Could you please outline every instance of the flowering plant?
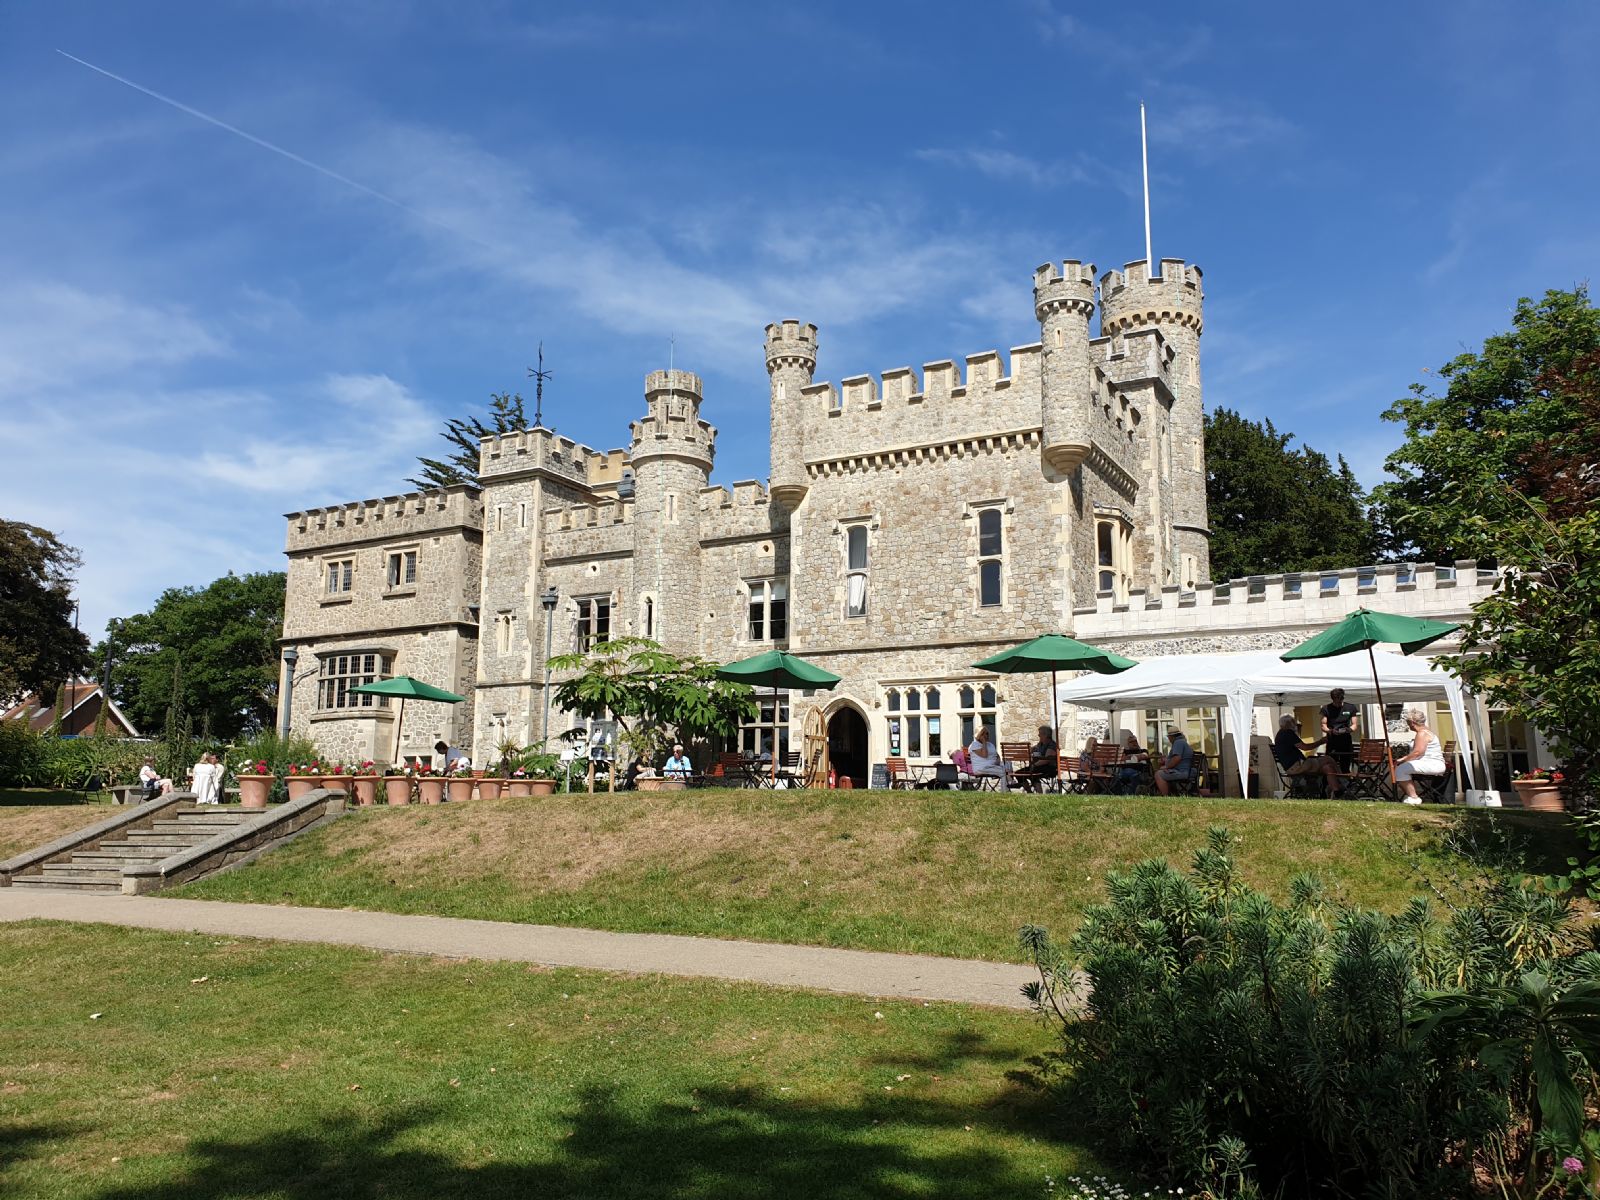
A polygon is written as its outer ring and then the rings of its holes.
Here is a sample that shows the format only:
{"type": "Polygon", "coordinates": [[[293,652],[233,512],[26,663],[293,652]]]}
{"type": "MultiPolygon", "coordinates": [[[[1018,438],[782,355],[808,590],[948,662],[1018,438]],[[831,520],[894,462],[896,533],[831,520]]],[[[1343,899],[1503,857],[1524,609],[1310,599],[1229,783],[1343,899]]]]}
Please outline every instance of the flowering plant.
{"type": "Polygon", "coordinates": [[[1523,773],[1515,777],[1514,782],[1532,782],[1559,785],[1565,782],[1565,775],[1559,768],[1545,767],[1538,767],[1523,773]]]}
{"type": "Polygon", "coordinates": [[[236,775],[269,775],[273,773],[265,760],[255,759],[244,759],[239,762],[234,769],[236,775]]]}
{"type": "Polygon", "coordinates": [[[354,774],[364,776],[372,776],[384,774],[384,766],[373,760],[368,759],[363,761],[354,768],[354,774]]]}
{"type": "Polygon", "coordinates": [[[350,773],[343,763],[337,762],[323,763],[321,769],[321,774],[325,776],[341,776],[350,773]]]}
{"type": "Polygon", "coordinates": [[[408,776],[415,777],[426,777],[431,776],[435,773],[430,763],[425,761],[415,761],[407,764],[403,773],[408,776]]]}
{"type": "Polygon", "coordinates": [[[292,763],[287,766],[287,773],[291,776],[321,775],[322,769],[318,762],[314,761],[308,764],[292,763]]]}

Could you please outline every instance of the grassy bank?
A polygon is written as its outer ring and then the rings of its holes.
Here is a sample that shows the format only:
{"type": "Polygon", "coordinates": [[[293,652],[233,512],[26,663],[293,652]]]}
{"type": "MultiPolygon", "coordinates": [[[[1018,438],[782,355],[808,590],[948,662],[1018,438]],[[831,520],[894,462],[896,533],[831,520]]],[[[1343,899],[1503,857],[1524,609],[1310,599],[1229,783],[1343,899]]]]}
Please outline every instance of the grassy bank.
{"type": "Polygon", "coordinates": [[[383,910],[1015,960],[1016,929],[1030,921],[1065,930],[1100,892],[1106,869],[1156,855],[1186,862],[1212,823],[1225,823],[1240,837],[1240,860],[1249,882],[1281,897],[1295,872],[1316,870],[1360,904],[1395,910],[1418,891],[1413,860],[1443,868],[1449,816],[1442,810],[1357,803],[1165,800],[1142,797],[1048,797],[940,792],[813,792],[708,791],[650,795],[576,796],[360,811],[238,871],[180,890],[193,897],[383,910]]]}
{"type": "Polygon", "coordinates": [[[0,961],[8,1014],[0,1029],[0,1193],[18,1200],[202,1200],[220,1195],[323,1200],[332,1197],[677,1197],[725,1200],[750,1196],[976,1197],[1043,1194],[1044,1179],[1092,1166],[1079,1149],[1051,1140],[1051,1120],[1004,1076],[1045,1045],[1046,1031],[1027,1016],[940,1005],[859,1000],[726,984],[395,957],[355,950],[45,923],[0,927],[0,961]]]}
{"type": "Polygon", "coordinates": [[[0,861],[109,816],[115,810],[97,801],[98,794],[27,789],[2,789],[0,793],[0,861]]]}

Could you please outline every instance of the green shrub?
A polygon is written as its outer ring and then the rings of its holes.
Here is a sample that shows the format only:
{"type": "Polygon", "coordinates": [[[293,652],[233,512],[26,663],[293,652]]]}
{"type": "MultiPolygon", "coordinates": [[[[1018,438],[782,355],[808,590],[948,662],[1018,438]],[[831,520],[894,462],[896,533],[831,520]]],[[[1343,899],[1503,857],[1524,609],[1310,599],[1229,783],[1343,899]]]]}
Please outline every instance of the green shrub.
{"type": "Polygon", "coordinates": [[[15,787],[32,787],[43,786],[48,782],[44,735],[34,732],[25,720],[0,721],[0,786],[15,787]]]}
{"type": "Polygon", "coordinates": [[[1030,998],[1060,1028],[1060,1049],[1038,1064],[1041,1077],[1061,1092],[1074,1126],[1088,1131],[1103,1150],[1175,1185],[1201,1185],[1214,1195],[1436,1198],[1469,1195],[1475,1170],[1514,1194],[1530,1180],[1553,1178],[1562,1154],[1576,1149],[1581,1129],[1540,1115],[1540,1097],[1560,1094],[1567,1114],[1593,1096],[1591,1070],[1574,1079],[1569,1067],[1600,1053],[1600,955],[1585,953],[1564,900],[1499,885],[1453,900],[1446,918],[1420,898],[1395,918],[1350,908],[1304,876],[1292,882],[1290,903],[1282,906],[1239,882],[1226,830],[1213,829],[1187,876],[1156,860],[1108,876],[1108,902],[1089,909],[1066,957],[1037,926],[1023,930],[1023,941],[1042,975],[1030,998]]]}

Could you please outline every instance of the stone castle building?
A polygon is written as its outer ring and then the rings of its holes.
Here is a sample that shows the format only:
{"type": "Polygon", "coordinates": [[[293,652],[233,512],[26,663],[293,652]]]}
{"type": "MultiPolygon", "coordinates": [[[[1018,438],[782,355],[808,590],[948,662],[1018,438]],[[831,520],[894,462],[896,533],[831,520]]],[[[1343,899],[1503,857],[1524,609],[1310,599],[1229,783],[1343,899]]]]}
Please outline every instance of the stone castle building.
{"type": "MultiPolygon", "coordinates": [[[[1061,632],[1132,655],[1291,645],[1359,605],[1458,617],[1492,584],[1475,571],[1391,566],[1213,584],[1209,577],[1201,369],[1203,283],[1200,268],[1168,258],[1153,276],[1143,260],[1100,276],[1080,261],[1041,265],[1032,278],[1039,339],[1011,349],[817,383],[818,327],[788,319],[766,327],[771,411],[771,481],[711,485],[717,431],[702,415],[702,381],[687,370],[652,371],[626,447],[600,451],[539,427],[482,442],[479,485],[290,513],[285,642],[299,657],[287,720],[339,757],[390,756],[393,710],[347,688],[386,674],[410,674],[467,696],[463,705],[408,705],[400,753],[427,756],[439,737],[468,747],[480,763],[505,739],[528,745],[575,723],[544,708],[546,644],[557,654],[628,634],[725,662],[782,646],[843,677],[835,691],[785,697],[741,735],[746,749],[760,745],[763,721],[780,722],[780,752],[798,746],[802,727],[825,730],[838,772],[859,779],[890,754],[938,758],[986,722],[1002,741],[1028,740],[1049,714],[1048,675],[995,677],[968,664],[1042,632],[1061,632]]],[[[1078,730],[1064,718],[1063,744],[1074,745],[1078,730]]]]}

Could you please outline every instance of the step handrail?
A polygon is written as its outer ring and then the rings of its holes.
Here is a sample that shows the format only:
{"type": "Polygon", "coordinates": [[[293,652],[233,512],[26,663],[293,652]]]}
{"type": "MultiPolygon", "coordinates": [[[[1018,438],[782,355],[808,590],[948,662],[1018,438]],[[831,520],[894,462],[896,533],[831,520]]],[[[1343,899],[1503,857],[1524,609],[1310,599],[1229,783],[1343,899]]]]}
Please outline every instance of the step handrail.
{"type": "Polygon", "coordinates": [[[122,889],[125,894],[144,894],[159,890],[173,883],[185,882],[238,862],[267,846],[281,841],[321,821],[342,815],[349,797],[343,789],[318,788],[297,799],[264,810],[252,819],[224,829],[206,840],[155,862],[126,865],[122,870],[122,889]]]}
{"type": "Polygon", "coordinates": [[[196,793],[189,791],[175,791],[119,812],[114,816],[64,835],[50,842],[17,855],[0,863],[0,887],[10,886],[13,877],[63,855],[94,848],[110,835],[136,828],[154,820],[169,809],[187,801],[195,801],[196,793]]]}

